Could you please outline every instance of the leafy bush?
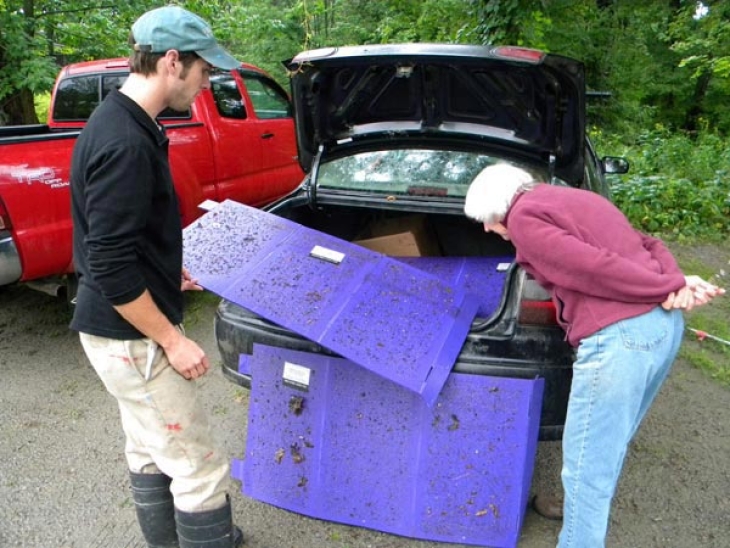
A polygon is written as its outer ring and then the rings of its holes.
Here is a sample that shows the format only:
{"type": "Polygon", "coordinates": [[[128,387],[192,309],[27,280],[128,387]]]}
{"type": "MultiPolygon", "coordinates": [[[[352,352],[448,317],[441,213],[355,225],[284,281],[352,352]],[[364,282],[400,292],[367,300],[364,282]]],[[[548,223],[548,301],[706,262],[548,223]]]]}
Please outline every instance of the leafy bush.
{"type": "Polygon", "coordinates": [[[612,185],[613,199],[637,227],[647,232],[664,234],[678,239],[707,238],[721,237],[730,233],[730,180],[726,177],[722,177],[718,174],[712,181],[696,181],[686,178],[675,178],[671,176],[635,176],[612,185]]]}
{"type": "Polygon", "coordinates": [[[40,94],[36,94],[34,98],[35,104],[35,108],[38,119],[40,123],[47,123],[49,111],[51,95],[49,92],[40,94]]]}
{"type": "Polygon", "coordinates": [[[593,137],[600,149],[624,156],[632,163],[629,175],[611,178],[613,200],[639,230],[683,241],[694,239],[716,240],[726,238],[730,232],[730,148],[725,140],[710,132],[701,132],[694,136],[671,132],[659,127],[653,131],[642,134],[630,144],[624,144],[620,138],[595,131],[593,137]]]}

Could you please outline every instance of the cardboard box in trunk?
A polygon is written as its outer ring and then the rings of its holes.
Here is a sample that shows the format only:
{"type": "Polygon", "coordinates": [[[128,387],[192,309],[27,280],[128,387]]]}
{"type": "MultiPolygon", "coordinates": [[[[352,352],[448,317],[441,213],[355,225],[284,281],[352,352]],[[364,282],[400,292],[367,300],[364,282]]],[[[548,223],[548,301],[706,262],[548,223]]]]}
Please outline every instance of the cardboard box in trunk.
{"type": "Polygon", "coordinates": [[[371,227],[369,237],[352,242],[368,249],[393,257],[409,257],[436,256],[440,255],[437,242],[428,229],[425,216],[421,215],[413,215],[379,222],[371,227]]]}

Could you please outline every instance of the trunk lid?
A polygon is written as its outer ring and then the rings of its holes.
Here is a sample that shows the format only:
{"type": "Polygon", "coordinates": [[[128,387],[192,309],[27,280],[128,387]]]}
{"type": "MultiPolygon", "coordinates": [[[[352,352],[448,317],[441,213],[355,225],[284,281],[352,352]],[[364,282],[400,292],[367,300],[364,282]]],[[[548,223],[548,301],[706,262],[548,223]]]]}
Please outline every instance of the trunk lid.
{"type": "Polygon", "coordinates": [[[304,52],[285,63],[290,72],[300,163],[305,171],[315,170],[317,163],[367,150],[379,150],[408,147],[417,143],[422,146],[470,147],[475,150],[496,150],[521,155],[524,160],[550,166],[551,172],[571,184],[578,184],[583,175],[585,128],[585,88],[583,64],[572,59],[524,48],[434,44],[395,44],[328,48],[304,52]]]}

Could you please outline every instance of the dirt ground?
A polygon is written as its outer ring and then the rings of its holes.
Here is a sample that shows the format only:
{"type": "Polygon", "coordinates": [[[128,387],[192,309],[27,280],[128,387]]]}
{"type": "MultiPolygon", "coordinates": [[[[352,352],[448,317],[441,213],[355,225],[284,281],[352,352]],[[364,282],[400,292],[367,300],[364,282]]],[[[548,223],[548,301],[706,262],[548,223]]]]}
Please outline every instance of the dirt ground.
{"type": "MultiPolygon", "coordinates": [[[[0,289],[0,548],[132,548],[144,546],[135,523],[122,451],[123,440],[115,406],[88,365],[75,335],[67,330],[69,310],[57,300],[22,286],[0,289]]],[[[613,508],[608,547],[631,548],[730,548],[730,419],[730,390],[691,365],[687,353],[707,351],[720,367],[728,368],[728,354],[710,339],[700,342],[689,331],[680,359],[630,449],[613,508]]],[[[402,538],[374,531],[311,519],[246,498],[237,483],[233,498],[235,519],[245,530],[250,548],[435,548],[448,545],[402,538]]],[[[202,396],[209,410],[216,435],[231,457],[242,458],[245,447],[248,393],[224,379],[218,366],[201,382],[202,396]]],[[[219,364],[211,326],[216,299],[198,297],[189,302],[187,330],[219,364]]],[[[714,273],[728,268],[730,244],[711,246],[672,246],[682,263],[714,273]]],[[[559,484],[560,446],[554,442],[540,444],[532,488],[555,489],[559,484]]],[[[560,524],[527,512],[519,548],[553,548],[560,524]]],[[[711,312],[727,323],[729,307],[726,303],[711,312]]]]}

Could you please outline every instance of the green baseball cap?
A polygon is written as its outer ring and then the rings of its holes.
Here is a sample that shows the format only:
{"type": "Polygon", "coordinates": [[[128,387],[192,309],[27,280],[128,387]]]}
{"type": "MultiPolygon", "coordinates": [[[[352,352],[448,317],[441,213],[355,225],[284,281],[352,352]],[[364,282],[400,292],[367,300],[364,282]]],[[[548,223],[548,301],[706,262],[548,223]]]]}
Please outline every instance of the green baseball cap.
{"type": "Polygon", "coordinates": [[[182,52],[194,52],[210,64],[216,67],[229,70],[239,67],[241,63],[219,46],[208,23],[198,16],[178,6],[165,6],[144,13],[132,26],[132,33],[134,37],[136,50],[147,51],[155,53],[163,53],[169,50],[176,50],[182,52]]]}

